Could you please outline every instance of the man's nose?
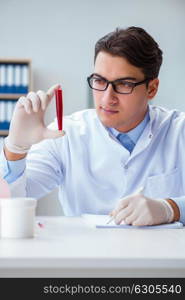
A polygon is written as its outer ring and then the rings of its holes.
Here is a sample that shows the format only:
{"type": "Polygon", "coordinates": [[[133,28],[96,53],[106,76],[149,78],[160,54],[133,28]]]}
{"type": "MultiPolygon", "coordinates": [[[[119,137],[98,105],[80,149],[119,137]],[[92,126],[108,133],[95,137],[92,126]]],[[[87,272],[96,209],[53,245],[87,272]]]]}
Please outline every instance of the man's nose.
{"type": "Polygon", "coordinates": [[[114,90],[112,85],[110,84],[109,84],[106,90],[101,93],[103,93],[102,98],[102,104],[107,104],[111,105],[116,104],[118,100],[117,95],[117,94],[114,90]]]}

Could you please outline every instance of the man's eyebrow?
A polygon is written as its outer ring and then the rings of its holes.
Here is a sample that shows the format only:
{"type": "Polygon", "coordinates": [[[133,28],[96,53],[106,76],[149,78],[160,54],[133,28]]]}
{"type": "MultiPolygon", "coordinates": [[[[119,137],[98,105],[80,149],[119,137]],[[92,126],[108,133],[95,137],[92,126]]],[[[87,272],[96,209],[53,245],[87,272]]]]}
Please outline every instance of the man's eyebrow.
{"type": "Polygon", "coordinates": [[[119,78],[114,81],[123,80],[131,80],[135,81],[138,80],[134,77],[121,77],[123,78],[119,78]]]}
{"type": "Polygon", "coordinates": [[[93,73],[92,75],[94,75],[103,79],[108,80],[106,78],[97,73],[93,73]]]}
{"type": "MultiPolygon", "coordinates": [[[[128,77],[122,77],[115,80],[113,81],[126,80],[132,80],[136,81],[137,79],[134,77],[130,77],[126,76],[128,77]]],[[[97,73],[93,73],[92,75],[94,75],[103,79],[107,80],[109,80],[104,77],[97,73]]]]}

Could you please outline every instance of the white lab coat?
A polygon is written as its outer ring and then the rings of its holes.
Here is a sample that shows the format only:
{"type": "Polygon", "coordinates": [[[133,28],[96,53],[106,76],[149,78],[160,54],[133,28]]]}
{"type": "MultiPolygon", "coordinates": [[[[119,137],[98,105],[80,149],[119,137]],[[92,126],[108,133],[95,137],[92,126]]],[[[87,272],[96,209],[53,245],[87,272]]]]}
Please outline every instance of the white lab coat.
{"type": "MultiPolygon", "coordinates": [[[[185,113],[167,110],[161,107],[149,106],[149,110],[150,120],[131,154],[110,133],[102,124],[99,120],[95,111],[92,109],[77,112],[68,117],[65,117],[64,124],[65,136],[54,140],[46,140],[32,147],[27,157],[26,164],[26,169],[23,175],[11,184],[12,195],[24,195],[39,198],[47,194],[57,186],[59,186],[59,198],[62,204],[65,215],[79,215],[82,213],[108,213],[113,209],[120,198],[134,192],[139,187],[144,186],[144,195],[154,198],[171,198],[185,196],[185,157],[184,153],[185,145],[185,113]]],[[[56,120],[50,127],[57,128],[56,120]]]]}

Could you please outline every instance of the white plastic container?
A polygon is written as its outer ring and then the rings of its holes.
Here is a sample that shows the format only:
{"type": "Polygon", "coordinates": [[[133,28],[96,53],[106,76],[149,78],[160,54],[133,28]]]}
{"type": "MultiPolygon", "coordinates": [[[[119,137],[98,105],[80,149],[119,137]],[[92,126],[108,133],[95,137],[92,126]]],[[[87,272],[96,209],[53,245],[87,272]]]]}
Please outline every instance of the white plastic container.
{"type": "Polygon", "coordinates": [[[34,237],[35,219],[35,210],[37,202],[38,201],[34,198],[26,198],[21,197],[23,198],[1,198],[0,201],[0,215],[1,227],[0,225],[1,231],[1,237],[4,238],[30,238],[34,237]]]}

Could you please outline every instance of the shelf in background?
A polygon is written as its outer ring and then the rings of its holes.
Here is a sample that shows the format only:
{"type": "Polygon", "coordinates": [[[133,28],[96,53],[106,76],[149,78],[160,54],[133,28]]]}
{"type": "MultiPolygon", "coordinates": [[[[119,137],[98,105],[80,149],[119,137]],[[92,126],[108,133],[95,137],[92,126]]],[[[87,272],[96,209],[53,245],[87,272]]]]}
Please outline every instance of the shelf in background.
{"type": "Polygon", "coordinates": [[[17,99],[21,97],[21,96],[25,96],[27,94],[10,94],[6,93],[8,94],[4,93],[2,95],[0,92],[0,99],[17,99]]]}
{"type": "Polygon", "coordinates": [[[21,59],[17,58],[2,58],[1,56],[0,61],[0,63],[11,63],[9,64],[13,63],[12,64],[16,63],[19,64],[31,64],[31,59],[25,59],[19,58],[21,59]]]}
{"type": "Polygon", "coordinates": [[[7,136],[9,132],[9,130],[0,130],[0,136],[7,136]]]}

